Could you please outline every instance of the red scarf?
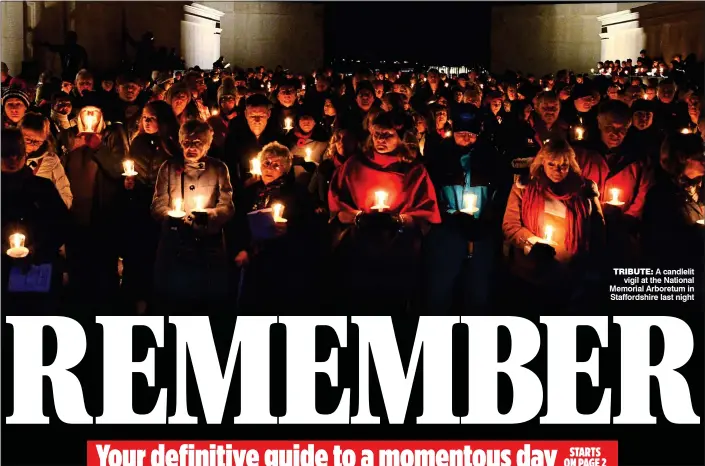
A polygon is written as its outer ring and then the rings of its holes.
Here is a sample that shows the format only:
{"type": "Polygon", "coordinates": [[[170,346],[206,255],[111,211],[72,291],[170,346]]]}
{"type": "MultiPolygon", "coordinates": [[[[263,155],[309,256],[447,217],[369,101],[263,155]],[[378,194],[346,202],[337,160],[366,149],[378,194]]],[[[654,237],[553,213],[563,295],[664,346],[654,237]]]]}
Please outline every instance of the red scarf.
{"type": "Polygon", "coordinates": [[[553,193],[550,186],[543,187],[538,181],[532,180],[526,188],[522,200],[522,221],[528,229],[538,236],[543,232],[544,226],[545,194],[564,203],[566,207],[566,219],[565,248],[569,253],[574,254],[580,249],[584,242],[584,223],[589,214],[589,202],[580,196],[577,190],[560,196],[553,193]]]}
{"type": "Polygon", "coordinates": [[[297,141],[296,145],[299,147],[303,147],[307,145],[309,140],[312,133],[312,132],[307,133],[303,133],[298,130],[298,129],[294,131],[295,136],[298,138],[297,141]]]}

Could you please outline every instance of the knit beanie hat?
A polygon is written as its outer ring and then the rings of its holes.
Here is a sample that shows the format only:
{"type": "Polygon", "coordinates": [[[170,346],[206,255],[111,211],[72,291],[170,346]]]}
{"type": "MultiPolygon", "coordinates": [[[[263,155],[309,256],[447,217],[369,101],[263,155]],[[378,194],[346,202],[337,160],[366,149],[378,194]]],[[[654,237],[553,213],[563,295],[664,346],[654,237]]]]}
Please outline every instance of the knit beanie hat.
{"type": "Polygon", "coordinates": [[[222,83],[219,87],[217,91],[217,99],[219,104],[223,96],[230,96],[237,97],[237,89],[235,85],[235,80],[231,77],[223,77],[222,83]]]}
{"type": "Polygon", "coordinates": [[[2,96],[2,106],[4,106],[9,99],[14,98],[21,100],[24,105],[29,109],[30,103],[29,97],[26,92],[18,88],[13,88],[11,87],[4,90],[2,96]]]}

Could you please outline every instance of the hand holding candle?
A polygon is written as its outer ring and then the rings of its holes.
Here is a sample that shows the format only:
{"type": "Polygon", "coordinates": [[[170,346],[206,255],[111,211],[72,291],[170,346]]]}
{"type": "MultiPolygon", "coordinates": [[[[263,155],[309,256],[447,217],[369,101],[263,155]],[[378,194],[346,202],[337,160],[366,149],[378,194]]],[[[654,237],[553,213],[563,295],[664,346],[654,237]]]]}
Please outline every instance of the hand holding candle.
{"type": "Polygon", "coordinates": [[[292,118],[288,117],[286,119],[285,117],[285,122],[284,129],[287,131],[291,131],[293,128],[293,122],[292,118]]]}
{"type": "Polygon", "coordinates": [[[193,217],[195,225],[202,226],[206,226],[208,219],[208,214],[205,208],[205,198],[203,195],[199,195],[194,198],[195,203],[195,207],[191,213],[193,217]]]}
{"type": "Polygon", "coordinates": [[[306,155],[305,156],[305,161],[307,162],[311,162],[311,158],[312,152],[311,148],[306,148],[305,151],[306,155]]]}
{"type": "Polygon", "coordinates": [[[123,167],[124,171],[121,175],[128,177],[136,176],[138,173],[135,171],[134,166],[134,161],[130,160],[127,160],[123,161],[123,167]]]}
{"type": "Polygon", "coordinates": [[[621,206],[625,203],[619,200],[620,193],[620,189],[616,188],[611,188],[610,191],[612,198],[608,201],[605,203],[615,206],[621,206]]]}
{"type": "Polygon", "coordinates": [[[25,235],[18,233],[13,233],[9,238],[10,247],[7,251],[7,255],[13,258],[17,259],[26,257],[29,253],[29,249],[25,247],[25,235]]]}
{"type": "Polygon", "coordinates": [[[552,226],[548,225],[546,225],[544,231],[544,238],[541,239],[540,242],[551,246],[557,246],[557,244],[553,239],[554,230],[552,226]]]}
{"type": "Polygon", "coordinates": [[[577,126],[575,129],[575,139],[579,141],[582,140],[583,140],[584,134],[584,128],[580,126],[577,126]]]}

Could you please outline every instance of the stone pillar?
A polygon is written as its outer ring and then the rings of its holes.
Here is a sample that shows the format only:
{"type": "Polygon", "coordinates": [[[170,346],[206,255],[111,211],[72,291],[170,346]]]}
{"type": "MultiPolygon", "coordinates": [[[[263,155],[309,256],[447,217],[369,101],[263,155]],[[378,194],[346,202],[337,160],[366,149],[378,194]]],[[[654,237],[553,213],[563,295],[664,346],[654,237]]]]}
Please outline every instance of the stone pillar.
{"type": "Polygon", "coordinates": [[[188,67],[198,66],[203,69],[211,69],[213,63],[220,57],[220,19],[225,13],[196,3],[184,6],[184,18],[181,22],[181,51],[188,67]]]}
{"type": "Polygon", "coordinates": [[[4,1],[0,3],[2,16],[2,45],[1,49],[2,57],[2,62],[6,63],[9,69],[10,75],[16,76],[21,73],[25,50],[24,7],[24,2],[12,2],[4,1]]]}

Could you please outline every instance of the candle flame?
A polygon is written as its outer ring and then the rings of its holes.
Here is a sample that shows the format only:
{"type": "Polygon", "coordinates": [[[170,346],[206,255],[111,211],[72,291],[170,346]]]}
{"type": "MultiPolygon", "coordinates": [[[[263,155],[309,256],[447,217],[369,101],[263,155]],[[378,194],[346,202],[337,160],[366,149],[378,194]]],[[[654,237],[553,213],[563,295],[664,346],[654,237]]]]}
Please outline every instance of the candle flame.
{"type": "Polygon", "coordinates": [[[688,128],[684,128],[681,130],[681,134],[690,134],[691,132],[688,128]]]}
{"type": "Polygon", "coordinates": [[[210,111],[212,116],[217,116],[219,113],[218,109],[214,109],[210,111]]]}
{"type": "Polygon", "coordinates": [[[290,130],[293,128],[292,123],[293,122],[292,118],[288,117],[286,118],[285,119],[285,128],[286,130],[290,130]]]}
{"type": "Polygon", "coordinates": [[[581,127],[576,127],[576,140],[582,140],[583,138],[584,133],[584,129],[581,127]]]}
{"type": "Polygon", "coordinates": [[[545,238],[544,238],[547,243],[551,243],[552,241],[553,231],[553,227],[549,225],[548,224],[545,228],[545,238]]]}
{"type": "Polygon", "coordinates": [[[445,137],[447,138],[451,136],[452,134],[452,133],[450,130],[445,132],[445,137]]]}
{"type": "Polygon", "coordinates": [[[134,161],[130,160],[127,160],[123,161],[123,166],[125,173],[125,174],[130,175],[135,173],[134,168],[134,161]]]}
{"type": "Polygon", "coordinates": [[[251,159],[251,174],[254,175],[260,175],[262,174],[261,169],[261,162],[259,158],[253,158],[255,159],[251,159]]]}
{"type": "Polygon", "coordinates": [[[95,127],[97,122],[97,118],[92,111],[87,111],[83,116],[82,121],[83,119],[85,133],[86,132],[94,133],[96,128],[95,127]]]}
{"type": "Polygon", "coordinates": [[[383,191],[376,191],[375,194],[376,203],[373,207],[373,209],[376,209],[380,211],[380,212],[384,209],[389,207],[386,203],[388,199],[389,196],[387,192],[383,191]]]}
{"type": "Polygon", "coordinates": [[[311,161],[312,150],[310,148],[306,148],[305,150],[306,154],[305,159],[308,163],[309,162],[311,161]]]}
{"type": "Polygon", "coordinates": [[[25,239],[25,235],[24,235],[20,233],[13,233],[9,238],[11,248],[20,248],[24,247],[25,239]]]}
{"type": "Polygon", "coordinates": [[[204,210],[205,203],[205,199],[203,195],[198,195],[200,196],[196,196],[195,200],[196,208],[197,211],[201,211],[204,210]]]}
{"type": "Polygon", "coordinates": [[[612,196],[611,202],[614,203],[619,203],[620,201],[619,202],[620,189],[616,188],[609,189],[612,196]]]}
{"type": "Polygon", "coordinates": [[[470,211],[471,213],[476,209],[477,195],[475,194],[469,193],[464,195],[464,201],[465,209],[470,211]]]}
{"type": "Polygon", "coordinates": [[[273,217],[275,222],[279,222],[283,221],[282,214],[284,210],[284,206],[280,203],[277,203],[272,205],[272,209],[273,217]]]}
{"type": "Polygon", "coordinates": [[[182,212],[183,210],[183,200],[179,198],[175,199],[174,200],[174,211],[177,212],[182,212]]]}

